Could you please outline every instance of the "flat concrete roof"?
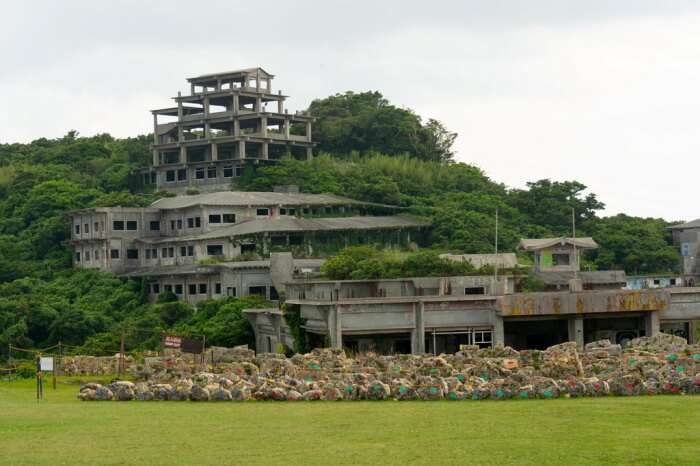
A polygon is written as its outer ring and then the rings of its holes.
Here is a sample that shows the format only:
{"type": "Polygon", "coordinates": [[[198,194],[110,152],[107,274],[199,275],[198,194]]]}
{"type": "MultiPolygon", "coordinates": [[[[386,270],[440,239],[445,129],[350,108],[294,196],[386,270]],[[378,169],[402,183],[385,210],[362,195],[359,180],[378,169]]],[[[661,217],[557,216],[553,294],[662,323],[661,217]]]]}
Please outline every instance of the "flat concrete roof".
{"type": "Polygon", "coordinates": [[[573,238],[565,237],[559,237],[557,238],[523,239],[520,242],[518,248],[527,251],[533,251],[548,248],[559,245],[570,245],[575,246],[581,249],[594,249],[599,247],[597,243],[590,237],[573,238]]]}
{"type": "Polygon", "coordinates": [[[258,192],[225,191],[202,194],[178,196],[160,199],[151,204],[151,208],[164,209],[179,209],[202,205],[213,206],[238,206],[242,207],[265,206],[350,205],[362,205],[395,208],[395,206],[358,201],[346,197],[328,194],[287,193],[275,192],[258,192]]]}

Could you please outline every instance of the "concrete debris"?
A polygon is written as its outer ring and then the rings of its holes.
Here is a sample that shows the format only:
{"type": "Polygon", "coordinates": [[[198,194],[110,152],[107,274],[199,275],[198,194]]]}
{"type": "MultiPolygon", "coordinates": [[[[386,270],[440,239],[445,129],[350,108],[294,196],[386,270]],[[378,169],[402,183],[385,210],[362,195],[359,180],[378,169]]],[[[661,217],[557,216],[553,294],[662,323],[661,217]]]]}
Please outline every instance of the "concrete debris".
{"type": "Polygon", "coordinates": [[[78,398],[82,400],[162,400],[221,401],[270,400],[274,401],[321,400],[464,400],[549,399],[563,397],[633,396],[663,394],[700,394],[700,345],[689,345],[677,336],[659,335],[651,338],[637,338],[624,350],[606,340],[589,343],[580,353],[574,343],[563,343],[544,350],[515,351],[511,348],[483,349],[468,347],[453,355],[406,355],[384,356],[368,353],[349,358],[340,350],[320,349],[288,358],[275,354],[254,355],[250,350],[219,353],[228,362],[206,366],[206,371],[192,373],[192,367],[181,373],[163,372],[163,379],[149,377],[147,381],[136,383],[117,381],[105,386],[92,383],[82,385],[78,398]]]}

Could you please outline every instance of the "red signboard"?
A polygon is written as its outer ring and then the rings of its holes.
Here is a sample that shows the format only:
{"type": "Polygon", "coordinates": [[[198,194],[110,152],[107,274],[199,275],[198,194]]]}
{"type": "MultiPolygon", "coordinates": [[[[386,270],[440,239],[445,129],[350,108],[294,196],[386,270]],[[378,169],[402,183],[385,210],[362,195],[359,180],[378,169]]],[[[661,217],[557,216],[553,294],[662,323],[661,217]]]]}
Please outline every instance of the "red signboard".
{"type": "Polygon", "coordinates": [[[164,339],[164,345],[165,347],[174,348],[180,348],[181,346],[182,341],[181,337],[176,336],[166,335],[164,339]]]}

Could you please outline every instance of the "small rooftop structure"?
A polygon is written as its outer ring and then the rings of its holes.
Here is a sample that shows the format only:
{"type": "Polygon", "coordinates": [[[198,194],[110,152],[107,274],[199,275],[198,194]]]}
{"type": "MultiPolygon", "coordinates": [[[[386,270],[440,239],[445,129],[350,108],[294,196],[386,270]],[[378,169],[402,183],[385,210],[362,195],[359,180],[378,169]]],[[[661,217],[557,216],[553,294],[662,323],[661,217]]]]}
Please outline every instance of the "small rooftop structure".
{"type": "Polygon", "coordinates": [[[672,230],[676,230],[697,229],[695,228],[700,229],[700,219],[696,219],[685,223],[671,226],[666,229],[672,230]]]}
{"type": "Polygon", "coordinates": [[[469,262],[477,269],[487,266],[502,268],[514,268],[518,266],[517,258],[514,253],[500,253],[496,254],[440,254],[441,258],[457,262],[469,262]]]}
{"type": "Polygon", "coordinates": [[[518,249],[526,251],[535,251],[560,246],[574,246],[579,249],[596,249],[600,246],[591,238],[587,237],[576,238],[562,237],[556,238],[526,239],[522,239],[519,244],[518,249]]]}

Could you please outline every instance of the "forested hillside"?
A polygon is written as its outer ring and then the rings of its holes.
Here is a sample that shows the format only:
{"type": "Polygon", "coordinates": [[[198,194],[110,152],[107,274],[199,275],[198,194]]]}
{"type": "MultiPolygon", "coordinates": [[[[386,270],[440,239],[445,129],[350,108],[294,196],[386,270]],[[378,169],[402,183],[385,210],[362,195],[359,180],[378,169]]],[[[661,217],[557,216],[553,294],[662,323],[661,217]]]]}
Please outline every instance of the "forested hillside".
{"type": "MultiPolygon", "coordinates": [[[[245,175],[238,183],[242,190],[268,190],[279,184],[298,184],[303,191],[335,193],[363,200],[399,205],[405,212],[427,218],[433,223],[432,248],[441,251],[466,252],[492,252],[495,212],[499,212],[501,250],[513,250],[520,238],[571,234],[571,208],[576,212],[578,235],[592,235],[602,246],[586,258],[586,268],[621,268],[632,274],[674,271],[679,255],[670,242],[665,220],[621,216],[602,218],[597,214],[605,205],[579,181],[536,180],[528,184],[526,189],[511,189],[487,177],[477,166],[454,162],[452,144],[456,136],[435,119],[424,122],[416,113],[391,105],[377,92],[348,93],[314,101],[309,110],[317,118],[313,135],[323,153],[309,163],[290,159],[245,175]]],[[[170,302],[147,305],[140,283],[124,281],[102,273],[70,269],[69,226],[65,213],[73,209],[92,206],[135,206],[148,204],[159,195],[142,193],[131,185],[130,172],[148,164],[150,135],[118,140],[106,134],[82,138],[74,131],[59,139],[40,139],[27,144],[0,144],[0,352],[10,343],[22,346],[46,346],[60,341],[102,350],[116,349],[116,329],[123,325],[156,330],[177,327],[183,332],[206,332],[211,343],[228,344],[248,341],[250,334],[240,313],[242,299],[206,305],[206,312],[195,313],[188,305],[170,302]]],[[[140,337],[132,345],[146,347],[156,343],[140,337]]],[[[247,306],[263,304],[250,299],[247,306]]]]}

